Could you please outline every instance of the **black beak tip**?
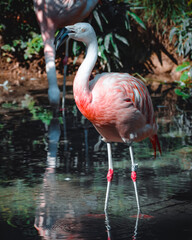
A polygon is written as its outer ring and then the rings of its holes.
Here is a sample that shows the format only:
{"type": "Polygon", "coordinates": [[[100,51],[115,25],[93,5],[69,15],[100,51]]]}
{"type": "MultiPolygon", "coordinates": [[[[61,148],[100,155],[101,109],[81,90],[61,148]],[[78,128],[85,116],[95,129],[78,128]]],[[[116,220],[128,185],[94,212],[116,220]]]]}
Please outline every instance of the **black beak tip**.
{"type": "Polygon", "coordinates": [[[61,45],[60,41],[56,40],[58,41],[55,40],[54,43],[56,52],[61,45]]]}
{"type": "Polygon", "coordinates": [[[55,48],[56,52],[60,46],[65,42],[68,36],[69,31],[68,30],[67,28],[65,28],[61,29],[61,30],[57,35],[55,38],[54,42],[55,48]]]}

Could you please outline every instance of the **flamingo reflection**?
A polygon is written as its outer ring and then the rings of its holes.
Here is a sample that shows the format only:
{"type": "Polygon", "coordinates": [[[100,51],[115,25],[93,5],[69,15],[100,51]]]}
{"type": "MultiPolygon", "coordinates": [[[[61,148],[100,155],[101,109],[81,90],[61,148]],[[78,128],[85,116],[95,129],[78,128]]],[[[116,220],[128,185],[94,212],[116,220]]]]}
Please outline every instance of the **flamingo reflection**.
{"type": "MultiPolygon", "coordinates": [[[[58,148],[61,132],[60,123],[58,118],[53,118],[49,127],[48,132],[48,143],[47,164],[44,175],[42,187],[39,194],[37,201],[37,207],[34,225],[42,239],[48,240],[65,239],[84,239],[83,236],[90,233],[90,226],[94,226],[96,222],[101,221],[91,215],[87,214],[87,207],[90,203],[90,199],[86,199],[82,193],[82,190],[77,186],[72,188],[75,188],[72,192],[70,178],[66,178],[62,181],[59,181],[56,172],[57,167],[59,166],[59,159],[57,156],[58,148]],[[91,222],[95,222],[92,224],[91,222]]],[[[64,152],[68,153],[68,143],[65,126],[66,124],[65,119],[63,119],[64,123],[64,152]]],[[[88,132],[87,128],[85,127],[84,131],[86,139],[85,140],[85,144],[88,144],[88,132]]],[[[91,201],[96,201],[90,204],[95,206],[97,205],[96,198],[91,196],[91,201]]],[[[88,145],[85,148],[85,158],[88,159],[88,145]]],[[[64,159],[67,161],[70,159],[64,159]]],[[[104,235],[106,233],[103,231],[104,235]]]]}
{"type": "MultiPolygon", "coordinates": [[[[74,208],[73,204],[69,203],[62,206],[60,205],[62,204],[59,200],[59,196],[61,192],[60,187],[56,178],[55,170],[58,165],[58,160],[57,156],[58,144],[60,137],[61,132],[60,129],[60,123],[58,118],[53,118],[49,127],[48,134],[48,147],[47,162],[47,166],[45,170],[43,181],[43,185],[37,204],[38,206],[35,219],[35,223],[34,225],[42,239],[48,240],[63,239],[77,239],[79,234],[76,230],[81,228],[81,224],[76,221],[74,208]]],[[[70,192],[69,186],[66,181],[62,186],[63,191],[70,192]]],[[[64,136],[65,142],[67,141],[66,136],[64,136]]],[[[66,150],[67,145],[64,143],[66,150]]]]}

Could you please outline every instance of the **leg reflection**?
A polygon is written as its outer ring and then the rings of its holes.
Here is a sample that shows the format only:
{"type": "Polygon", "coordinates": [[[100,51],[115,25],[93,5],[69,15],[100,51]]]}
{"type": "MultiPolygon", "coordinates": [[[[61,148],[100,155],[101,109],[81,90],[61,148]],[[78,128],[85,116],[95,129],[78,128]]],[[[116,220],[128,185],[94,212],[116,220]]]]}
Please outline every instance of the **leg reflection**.
{"type": "MultiPolygon", "coordinates": [[[[111,229],[110,221],[107,210],[105,210],[105,225],[107,232],[107,238],[108,236],[107,240],[111,240],[113,239],[111,231],[112,227],[111,229]]],[[[134,240],[136,240],[138,231],[138,224],[141,213],[140,215],[140,211],[138,211],[136,217],[134,232],[134,233],[131,239],[134,240]]]]}
{"type": "Polygon", "coordinates": [[[56,167],[57,155],[58,144],[60,137],[60,126],[59,119],[57,118],[53,118],[51,121],[48,132],[48,145],[47,162],[47,167],[55,168],[56,167]]]}
{"type": "Polygon", "coordinates": [[[138,223],[140,215],[140,211],[138,210],[136,218],[135,229],[134,230],[134,234],[132,238],[132,240],[136,240],[137,233],[138,227],[138,223]]]}
{"type": "Polygon", "coordinates": [[[105,210],[105,224],[107,232],[108,238],[108,240],[111,240],[111,228],[109,219],[107,210],[105,210]]]}
{"type": "Polygon", "coordinates": [[[38,207],[36,213],[34,226],[38,231],[39,235],[45,239],[49,240],[50,239],[55,240],[54,236],[51,236],[51,232],[50,225],[51,227],[53,220],[54,222],[54,217],[52,214],[52,199],[56,198],[54,197],[55,192],[51,190],[54,189],[56,185],[55,173],[55,169],[58,164],[57,161],[57,156],[58,144],[60,137],[60,126],[59,119],[54,117],[51,121],[48,131],[48,145],[47,160],[47,164],[44,175],[42,189],[39,195],[39,197],[37,203],[38,207]]]}

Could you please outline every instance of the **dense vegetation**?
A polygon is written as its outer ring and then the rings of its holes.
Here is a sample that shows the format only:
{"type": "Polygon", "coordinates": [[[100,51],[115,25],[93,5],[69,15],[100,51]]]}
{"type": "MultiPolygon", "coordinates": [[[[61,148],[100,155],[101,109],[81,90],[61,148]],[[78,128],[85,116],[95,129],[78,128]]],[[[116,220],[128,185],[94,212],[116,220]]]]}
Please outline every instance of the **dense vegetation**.
{"type": "MultiPolygon", "coordinates": [[[[175,70],[182,72],[179,84],[176,93],[180,95],[184,98],[188,98],[191,94],[192,82],[192,68],[191,64],[192,56],[192,0],[137,0],[133,1],[129,0],[101,0],[102,4],[97,6],[93,14],[92,23],[97,33],[99,48],[99,65],[104,69],[109,71],[113,70],[118,71],[122,70],[129,71],[135,71],[144,73],[150,70],[146,68],[145,63],[150,57],[154,50],[159,57],[158,49],[161,48],[163,40],[167,38],[174,47],[179,57],[183,59],[183,63],[175,70]]],[[[33,2],[21,0],[0,1],[1,14],[0,19],[1,51],[2,57],[9,63],[14,57],[20,62],[30,61],[43,56],[43,45],[39,29],[33,9],[33,2]]],[[[84,49],[82,45],[74,42],[71,48],[71,55],[77,55],[84,49]]]]}

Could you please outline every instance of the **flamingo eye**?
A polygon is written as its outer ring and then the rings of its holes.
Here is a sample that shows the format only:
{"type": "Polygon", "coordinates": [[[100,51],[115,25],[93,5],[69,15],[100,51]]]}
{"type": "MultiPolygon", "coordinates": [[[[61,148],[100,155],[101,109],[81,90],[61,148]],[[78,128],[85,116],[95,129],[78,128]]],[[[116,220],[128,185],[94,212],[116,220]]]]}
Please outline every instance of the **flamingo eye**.
{"type": "Polygon", "coordinates": [[[85,27],[84,29],[83,27],[81,30],[82,33],[86,31],[85,27]]]}

